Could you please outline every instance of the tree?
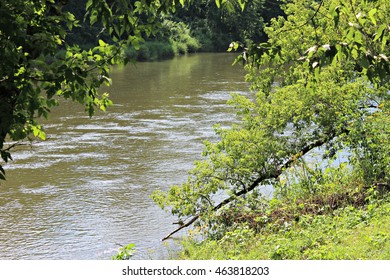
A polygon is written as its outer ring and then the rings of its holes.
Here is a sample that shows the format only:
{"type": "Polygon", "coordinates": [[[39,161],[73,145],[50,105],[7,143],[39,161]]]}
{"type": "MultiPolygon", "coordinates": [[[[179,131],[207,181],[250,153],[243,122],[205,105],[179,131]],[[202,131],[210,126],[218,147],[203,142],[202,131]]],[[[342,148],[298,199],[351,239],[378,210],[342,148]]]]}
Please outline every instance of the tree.
{"type": "Polygon", "coordinates": [[[242,48],[243,52],[236,60],[244,62],[248,71],[247,79],[256,93],[252,98],[234,93],[229,103],[233,106],[240,121],[229,128],[215,127],[215,132],[221,138],[217,143],[205,142],[204,160],[195,162],[187,181],[178,186],[172,186],[167,192],[156,191],[152,197],[163,208],[168,207],[172,213],[182,219],[188,219],[178,230],[198,221],[210,226],[217,212],[239,198],[245,201],[263,185],[272,184],[276,189],[280,184],[281,176],[288,174],[288,169],[315,148],[321,147],[325,158],[332,158],[341,149],[348,149],[351,168],[365,184],[390,184],[390,141],[389,60],[390,4],[387,0],[356,1],[327,0],[322,1],[297,0],[285,2],[284,9],[287,17],[275,18],[266,30],[269,42],[247,46],[231,43],[232,50],[242,48]]]}

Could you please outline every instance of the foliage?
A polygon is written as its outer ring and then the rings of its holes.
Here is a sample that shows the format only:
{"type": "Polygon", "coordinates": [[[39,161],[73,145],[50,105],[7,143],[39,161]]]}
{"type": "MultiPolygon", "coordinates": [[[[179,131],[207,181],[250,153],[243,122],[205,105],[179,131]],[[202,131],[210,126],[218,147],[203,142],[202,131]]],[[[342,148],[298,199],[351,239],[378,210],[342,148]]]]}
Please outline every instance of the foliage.
{"type": "Polygon", "coordinates": [[[195,52],[200,49],[201,46],[198,40],[191,36],[189,27],[184,22],[175,22],[167,19],[163,19],[159,31],[156,35],[147,40],[143,44],[142,42],[137,50],[132,45],[125,51],[127,59],[137,61],[152,61],[170,58],[181,55],[195,52]]]}
{"type": "Polygon", "coordinates": [[[168,42],[172,45],[174,50],[176,50],[175,53],[183,54],[195,52],[201,47],[199,41],[194,38],[190,35],[190,31],[189,26],[182,22],[176,22],[169,20],[163,20],[162,26],[161,33],[164,34],[168,42]],[[180,45],[184,46],[180,51],[180,45]]]}
{"type": "Polygon", "coordinates": [[[171,44],[167,42],[149,41],[144,42],[146,43],[141,44],[138,50],[131,46],[125,51],[127,59],[134,61],[154,61],[164,59],[172,58],[176,55],[173,48],[171,44]]]}
{"type": "Polygon", "coordinates": [[[112,260],[127,260],[131,259],[131,258],[135,252],[135,244],[133,244],[131,243],[119,248],[118,251],[118,253],[112,257],[112,260]]]}
{"type": "Polygon", "coordinates": [[[204,0],[194,2],[191,6],[180,8],[174,16],[175,21],[182,21],[188,24],[192,32],[192,36],[199,40],[202,46],[202,51],[225,51],[229,42],[237,40],[243,42],[264,40],[264,35],[263,31],[264,25],[264,18],[270,15],[280,15],[280,8],[271,5],[272,9],[268,8],[270,4],[265,0],[246,1],[244,10],[242,4],[234,1],[221,1],[221,4],[214,0],[204,0]]]}
{"type": "MultiPolygon", "coordinates": [[[[255,96],[245,96],[233,94],[229,103],[233,106],[240,121],[229,128],[215,127],[215,132],[220,138],[219,143],[205,142],[204,159],[195,163],[186,182],[178,186],[172,186],[167,192],[157,191],[152,196],[161,207],[170,209],[173,215],[183,218],[199,218],[198,222],[212,226],[216,216],[230,203],[256,189],[269,184],[277,186],[282,178],[289,175],[289,168],[298,166],[302,157],[308,154],[315,148],[321,148],[325,159],[332,160],[339,150],[346,149],[351,171],[359,186],[378,185],[389,186],[389,97],[389,49],[388,40],[389,36],[388,19],[390,15],[389,2],[384,0],[368,1],[321,1],[298,0],[286,2],[285,9],[286,17],[275,18],[266,30],[269,42],[247,46],[238,60],[245,62],[248,72],[247,79],[252,85],[255,96]],[[225,196],[229,197],[219,204],[215,202],[225,196]]],[[[314,194],[327,180],[326,176],[319,176],[317,171],[309,179],[299,176],[300,185],[306,181],[308,193],[314,194]]],[[[230,49],[239,49],[240,43],[233,43],[230,49]]]]}

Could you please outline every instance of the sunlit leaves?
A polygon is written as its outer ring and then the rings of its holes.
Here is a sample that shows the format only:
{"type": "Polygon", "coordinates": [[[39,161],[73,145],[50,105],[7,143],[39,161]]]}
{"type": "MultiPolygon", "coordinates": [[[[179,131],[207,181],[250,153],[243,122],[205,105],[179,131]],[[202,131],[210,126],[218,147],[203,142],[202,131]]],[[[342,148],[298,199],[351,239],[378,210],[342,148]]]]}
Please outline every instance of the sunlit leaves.
{"type": "Polygon", "coordinates": [[[375,16],[377,12],[377,8],[374,8],[370,10],[368,14],[369,17],[371,21],[374,25],[377,25],[377,21],[375,16]]]}
{"type": "MultiPolygon", "coordinates": [[[[330,65],[342,64],[348,60],[355,63],[356,69],[375,86],[382,86],[389,71],[388,55],[389,49],[388,45],[389,33],[389,4],[385,1],[380,0],[376,1],[323,1],[319,4],[313,3],[311,9],[318,12],[314,13],[309,12],[305,14],[295,7],[304,4],[297,0],[296,5],[292,3],[287,5],[290,20],[281,19],[268,29],[273,48],[279,46],[285,49],[289,48],[292,50],[288,57],[284,54],[284,59],[291,60],[296,59],[303,64],[306,71],[318,73],[318,69],[330,65]],[[329,24],[329,19],[333,19],[333,24],[329,24]],[[272,32],[275,28],[278,32],[272,32]]],[[[280,59],[280,52],[270,52],[263,54],[261,45],[246,46],[246,54],[241,60],[261,65],[268,54],[272,61],[280,59]]]]}
{"type": "Polygon", "coordinates": [[[32,125],[31,128],[32,132],[34,136],[41,139],[42,140],[46,140],[46,133],[43,131],[42,126],[38,125],[32,125]]]}
{"type": "Polygon", "coordinates": [[[335,6],[331,5],[329,10],[334,22],[334,25],[337,27],[339,23],[340,17],[340,7],[339,5],[335,6]]]}
{"type": "Polygon", "coordinates": [[[118,249],[118,253],[113,256],[112,259],[113,260],[129,260],[133,256],[136,251],[135,248],[135,244],[131,243],[130,243],[118,249]]]}
{"type": "Polygon", "coordinates": [[[215,0],[215,2],[218,8],[226,8],[228,12],[229,12],[231,13],[235,11],[235,4],[238,4],[241,10],[244,10],[247,0],[215,0]]]}

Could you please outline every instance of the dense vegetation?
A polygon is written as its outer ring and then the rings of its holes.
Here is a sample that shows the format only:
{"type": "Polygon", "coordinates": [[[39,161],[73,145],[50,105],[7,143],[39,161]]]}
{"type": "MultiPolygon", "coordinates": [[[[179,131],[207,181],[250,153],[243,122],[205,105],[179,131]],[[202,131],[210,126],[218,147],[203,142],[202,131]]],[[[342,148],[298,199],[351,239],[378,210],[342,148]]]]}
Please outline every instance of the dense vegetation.
{"type": "MultiPolygon", "coordinates": [[[[340,168],[328,169],[317,188],[322,188],[314,192],[308,189],[308,181],[298,184],[294,184],[294,188],[285,189],[280,193],[281,189],[277,189],[277,193],[271,200],[263,199],[253,199],[250,208],[247,201],[237,201],[235,206],[220,212],[215,219],[221,228],[217,236],[215,230],[211,235],[208,228],[195,227],[183,242],[183,250],[178,257],[184,259],[360,259],[390,259],[390,197],[387,190],[379,190],[375,187],[367,188],[355,177],[351,176],[349,169],[345,166],[340,168]],[[206,237],[199,243],[199,234],[206,237]]],[[[306,173],[302,168],[299,172],[306,173]]]]}
{"type": "MultiPolygon", "coordinates": [[[[183,221],[178,230],[196,224],[205,239],[201,248],[209,247],[209,257],[218,257],[217,245],[233,252],[236,245],[244,247],[229,257],[303,258],[386,258],[389,254],[348,254],[348,230],[356,226],[357,232],[373,230],[374,234],[362,235],[362,245],[378,237],[382,242],[379,247],[389,249],[389,228],[379,226],[381,222],[387,222],[388,204],[387,194],[390,188],[390,159],[389,42],[389,23],[390,7],[388,1],[341,1],[337,0],[321,1],[296,0],[286,2],[284,9],[286,16],[275,18],[266,30],[268,41],[260,44],[243,45],[239,43],[232,44],[231,48],[244,50],[238,59],[245,64],[248,71],[247,80],[252,83],[253,96],[233,95],[229,105],[234,107],[239,121],[229,128],[216,126],[215,131],[221,141],[205,143],[203,160],[195,162],[187,181],[166,191],[156,191],[153,197],[160,206],[167,209],[183,221]],[[262,199],[261,189],[270,185],[275,191],[271,200],[262,199]],[[383,197],[375,197],[381,206],[371,203],[370,194],[383,192],[383,197]],[[357,220],[350,228],[348,219],[357,220]],[[365,228],[360,221],[371,224],[365,228]],[[342,254],[335,246],[340,243],[342,254]],[[250,248],[254,243],[261,248],[250,248]],[[343,233],[337,236],[338,227],[343,233]]],[[[189,252],[190,257],[198,258],[197,253],[189,252]]]]}

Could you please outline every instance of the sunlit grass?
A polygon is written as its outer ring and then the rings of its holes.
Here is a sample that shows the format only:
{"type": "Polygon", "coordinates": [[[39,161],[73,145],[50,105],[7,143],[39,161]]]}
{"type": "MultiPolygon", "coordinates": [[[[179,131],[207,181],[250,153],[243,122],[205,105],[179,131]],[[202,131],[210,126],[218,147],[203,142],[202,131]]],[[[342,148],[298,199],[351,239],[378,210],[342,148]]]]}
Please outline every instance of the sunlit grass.
{"type": "Polygon", "coordinates": [[[382,205],[370,210],[346,209],[340,210],[336,216],[305,217],[312,222],[300,222],[289,225],[277,232],[270,232],[264,231],[258,234],[248,235],[245,239],[238,240],[233,238],[227,239],[207,241],[198,244],[188,240],[184,244],[184,250],[181,257],[187,259],[356,259],[390,259],[390,202],[388,201],[382,205]]]}
{"type": "MultiPolygon", "coordinates": [[[[379,198],[368,197],[365,205],[346,205],[325,214],[311,213],[306,213],[293,220],[287,220],[283,223],[277,222],[269,223],[260,230],[255,231],[245,223],[237,224],[234,230],[225,233],[223,238],[216,240],[205,240],[201,242],[196,242],[190,238],[184,241],[184,249],[180,257],[185,259],[308,259],[356,260],[361,259],[377,260],[390,259],[390,195],[382,194],[379,198]]],[[[278,208],[290,208],[294,206],[283,204],[278,204],[278,208]]]]}

